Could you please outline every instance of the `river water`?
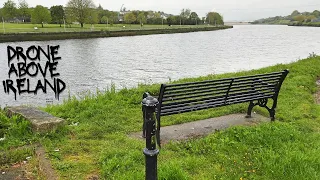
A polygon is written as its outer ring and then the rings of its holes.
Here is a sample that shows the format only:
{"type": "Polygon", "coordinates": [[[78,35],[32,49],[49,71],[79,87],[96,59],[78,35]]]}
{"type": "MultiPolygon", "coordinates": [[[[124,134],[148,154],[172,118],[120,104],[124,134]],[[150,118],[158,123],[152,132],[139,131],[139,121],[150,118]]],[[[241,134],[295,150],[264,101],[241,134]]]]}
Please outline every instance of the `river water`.
{"type": "MultiPolygon", "coordinates": [[[[39,106],[43,106],[49,103],[60,103],[70,95],[80,96],[87,91],[94,92],[98,89],[103,90],[110,87],[113,82],[117,89],[134,87],[141,83],[156,83],[188,77],[193,77],[254,69],[282,63],[289,63],[309,56],[313,52],[320,55],[320,28],[312,27],[304,27],[245,25],[238,25],[232,29],[217,31],[176,34],[171,34],[125,37],[105,38],[35,42],[0,43],[0,78],[1,82],[0,95],[0,106],[25,104],[39,106]],[[61,57],[56,72],[60,73],[59,78],[65,82],[66,90],[60,94],[60,101],[56,99],[52,90],[48,88],[46,94],[39,91],[37,95],[31,94],[25,94],[17,95],[16,101],[13,93],[5,94],[2,81],[9,79],[8,74],[9,69],[8,64],[7,49],[8,45],[13,47],[20,46],[26,49],[33,45],[44,47],[49,46],[61,45],[57,55],[61,57]]],[[[43,79],[39,73],[37,77],[31,77],[30,81],[37,82],[37,79],[43,79]]],[[[41,59],[43,64],[47,59],[41,59]]],[[[30,89],[35,88],[34,83],[30,89]]],[[[11,79],[15,80],[14,75],[11,79]]]]}

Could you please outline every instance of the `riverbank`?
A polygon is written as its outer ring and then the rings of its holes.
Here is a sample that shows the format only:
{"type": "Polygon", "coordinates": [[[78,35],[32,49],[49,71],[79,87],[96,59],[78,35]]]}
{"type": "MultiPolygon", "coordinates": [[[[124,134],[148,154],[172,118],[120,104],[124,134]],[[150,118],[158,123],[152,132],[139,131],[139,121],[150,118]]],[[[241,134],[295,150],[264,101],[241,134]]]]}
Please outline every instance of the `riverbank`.
{"type": "Polygon", "coordinates": [[[203,31],[213,31],[226,29],[233,28],[233,26],[228,26],[214,27],[208,26],[210,27],[199,27],[179,28],[175,28],[153,29],[142,29],[120,30],[114,30],[110,31],[108,30],[94,31],[78,32],[80,31],[74,32],[59,32],[37,33],[16,33],[0,34],[0,43],[8,42],[25,41],[44,41],[53,40],[76,39],[96,38],[109,37],[132,36],[143,35],[162,34],[185,33],[203,31]]]}
{"type": "Polygon", "coordinates": [[[287,25],[289,26],[303,26],[316,27],[320,27],[320,22],[318,23],[291,23],[287,25]]]}
{"type": "Polygon", "coordinates": [[[275,24],[271,23],[273,24],[252,24],[255,25],[280,25],[295,26],[310,27],[320,27],[320,23],[273,23],[275,24]]]}
{"type": "MultiPolygon", "coordinates": [[[[320,106],[315,103],[314,94],[318,88],[316,82],[320,75],[320,57],[314,57],[287,64],[281,64],[256,70],[184,79],[169,83],[189,82],[240,76],[277,71],[289,68],[290,72],[282,86],[279,96],[275,123],[268,122],[254,127],[236,127],[200,138],[193,139],[181,142],[172,142],[165,145],[161,148],[158,160],[159,174],[159,179],[289,179],[320,179],[319,153],[320,141],[320,106]]],[[[65,119],[68,125],[54,133],[49,133],[42,136],[29,135],[24,128],[12,128],[15,132],[8,132],[7,141],[0,141],[0,150],[5,152],[10,151],[12,145],[20,145],[39,142],[45,147],[49,158],[60,179],[89,179],[93,177],[100,177],[100,179],[144,179],[144,157],[141,150],[145,147],[145,141],[129,138],[128,134],[141,130],[142,121],[141,106],[141,100],[143,92],[148,91],[152,94],[158,94],[159,84],[152,85],[141,85],[137,88],[116,91],[114,87],[109,90],[92,95],[88,94],[81,99],[71,98],[60,105],[46,107],[44,110],[54,115],[65,119]]],[[[230,114],[246,112],[247,104],[236,105],[166,117],[162,119],[162,126],[185,123],[230,114]]],[[[254,111],[267,116],[268,112],[262,108],[254,108],[254,111]]],[[[14,122],[7,119],[7,126],[14,122]]]]}

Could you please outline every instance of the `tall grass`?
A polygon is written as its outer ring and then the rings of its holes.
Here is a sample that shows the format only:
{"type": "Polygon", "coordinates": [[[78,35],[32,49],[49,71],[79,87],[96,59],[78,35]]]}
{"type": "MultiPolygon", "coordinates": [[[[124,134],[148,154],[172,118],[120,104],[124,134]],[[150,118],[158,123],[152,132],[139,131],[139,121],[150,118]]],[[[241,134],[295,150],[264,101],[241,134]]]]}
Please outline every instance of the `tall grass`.
{"type": "Polygon", "coordinates": [[[29,147],[19,148],[25,145],[29,145],[34,142],[34,138],[31,131],[29,122],[17,116],[14,116],[10,118],[7,117],[4,111],[0,109],[0,138],[3,140],[0,140],[0,166],[11,163],[14,163],[20,161],[25,160],[26,157],[33,155],[33,149],[29,147]]]}

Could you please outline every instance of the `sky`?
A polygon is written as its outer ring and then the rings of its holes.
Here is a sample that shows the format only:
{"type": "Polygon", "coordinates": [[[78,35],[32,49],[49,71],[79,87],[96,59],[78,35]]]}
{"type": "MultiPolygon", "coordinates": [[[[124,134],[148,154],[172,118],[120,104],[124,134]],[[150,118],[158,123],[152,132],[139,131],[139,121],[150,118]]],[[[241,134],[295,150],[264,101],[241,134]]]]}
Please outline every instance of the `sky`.
{"type": "MultiPolygon", "coordinates": [[[[316,9],[320,10],[320,0],[182,0],[178,1],[172,0],[93,0],[98,7],[99,3],[105,9],[115,11],[119,11],[123,3],[127,10],[146,10],[163,11],[170,14],[179,14],[183,8],[188,8],[197,13],[201,17],[205,16],[207,12],[213,11],[218,12],[223,16],[225,21],[252,21],[257,19],[271,17],[280,15],[283,16],[291,14],[292,11],[297,10],[301,12],[308,11],[312,11],[316,9]]],[[[26,0],[31,8],[37,5],[42,5],[50,8],[53,5],[66,5],[69,0],[56,0],[52,1],[46,0],[26,0]]],[[[2,7],[7,0],[0,0],[0,7],[2,7]]],[[[18,0],[13,0],[17,3],[18,3],[18,0]]]]}

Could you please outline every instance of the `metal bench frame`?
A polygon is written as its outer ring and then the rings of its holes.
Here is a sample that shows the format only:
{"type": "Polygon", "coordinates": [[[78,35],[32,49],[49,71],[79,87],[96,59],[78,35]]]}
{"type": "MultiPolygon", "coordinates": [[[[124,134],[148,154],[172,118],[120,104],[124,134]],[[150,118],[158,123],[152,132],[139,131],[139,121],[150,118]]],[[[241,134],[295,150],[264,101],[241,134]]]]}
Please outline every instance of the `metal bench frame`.
{"type": "MultiPolygon", "coordinates": [[[[253,107],[258,106],[266,108],[270,115],[271,121],[275,121],[275,112],[277,105],[279,92],[283,82],[289,72],[288,70],[282,70],[284,71],[231,78],[186,83],[174,84],[162,84],[159,93],[158,99],[154,98],[148,93],[144,93],[142,102],[143,120],[143,137],[146,137],[146,144],[147,148],[144,151],[147,164],[153,164],[153,162],[159,152],[156,148],[156,142],[160,147],[160,120],[162,116],[166,116],[176,114],[207,109],[241,103],[249,102],[246,118],[250,118],[253,107]],[[272,106],[268,108],[268,99],[274,100],[272,106]],[[148,160],[153,159],[150,163],[148,160]]],[[[157,174],[147,173],[146,179],[153,179],[157,174]]],[[[150,168],[150,171],[146,170],[148,172],[154,172],[156,165],[152,168],[145,166],[150,168]]]]}

